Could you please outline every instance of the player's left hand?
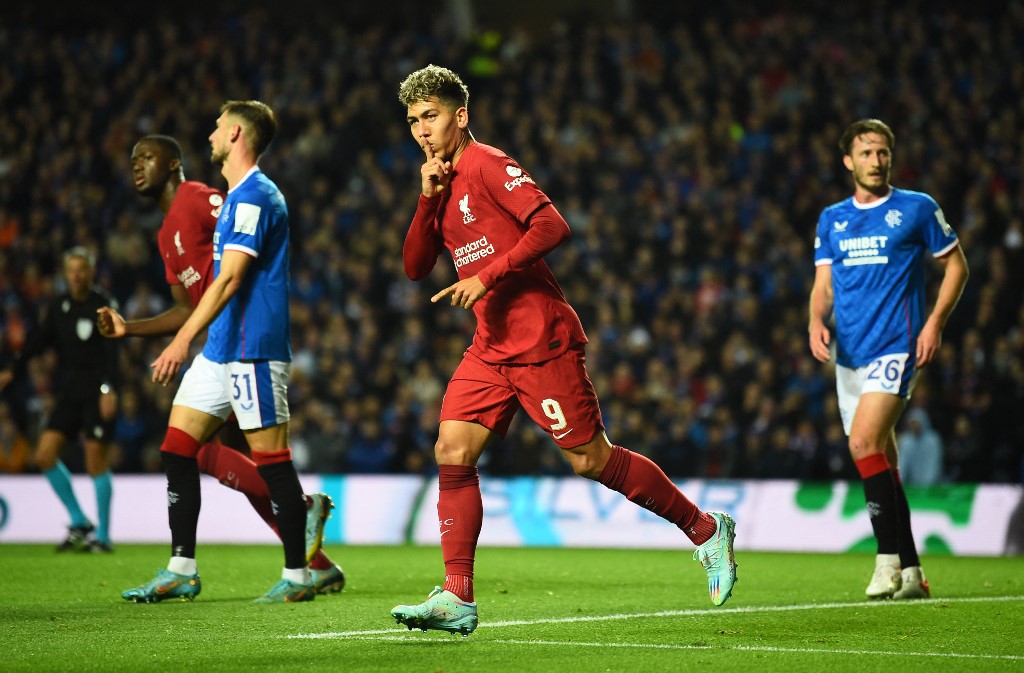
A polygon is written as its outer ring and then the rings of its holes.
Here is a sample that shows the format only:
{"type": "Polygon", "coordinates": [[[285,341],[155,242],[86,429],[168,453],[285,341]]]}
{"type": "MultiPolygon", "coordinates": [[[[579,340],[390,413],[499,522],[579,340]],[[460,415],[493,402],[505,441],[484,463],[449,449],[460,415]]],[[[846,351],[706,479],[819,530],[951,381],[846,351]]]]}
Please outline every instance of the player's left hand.
{"type": "Polygon", "coordinates": [[[471,309],[474,304],[487,293],[488,289],[483,284],[475,274],[472,278],[463,279],[439,292],[431,298],[431,302],[435,303],[447,296],[451,297],[450,302],[452,306],[460,306],[465,309],[471,309]]]}
{"type": "Polygon", "coordinates": [[[168,385],[178,372],[188,356],[189,348],[189,343],[176,337],[165,349],[157,359],[150,365],[153,370],[152,380],[164,386],[168,385]]]}
{"type": "Polygon", "coordinates": [[[921,332],[918,336],[916,354],[917,361],[916,366],[919,368],[923,368],[932,361],[938,352],[941,342],[941,331],[930,322],[926,322],[921,332]]]}

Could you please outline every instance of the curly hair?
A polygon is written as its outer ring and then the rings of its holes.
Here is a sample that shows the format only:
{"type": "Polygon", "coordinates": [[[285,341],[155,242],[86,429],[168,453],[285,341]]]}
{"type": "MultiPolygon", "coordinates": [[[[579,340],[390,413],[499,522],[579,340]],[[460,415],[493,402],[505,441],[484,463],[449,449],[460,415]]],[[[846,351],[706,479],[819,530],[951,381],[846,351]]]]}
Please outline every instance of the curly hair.
{"type": "Polygon", "coordinates": [[[431,64],[412,73],[405,78],[399,86],[398,97],[400,102],[407,107],[417,102],[429,99],[435,99],[450,109],[454,110],[468,106],[469,94],[468,88],[456,73],[446,68],[431,64]]]}
{"type": "Polygon", "coordinates": [[[845,130],[840,139],[838,145],[844,155],[849,155],[854,139],[864,134],[871,133],[876,133],[882,135],[887,138],[888,144],[890,151],[894,149],[895,141],[894,133],[888,125],[879,119],[862,119],[853,123],[845,130]]]}

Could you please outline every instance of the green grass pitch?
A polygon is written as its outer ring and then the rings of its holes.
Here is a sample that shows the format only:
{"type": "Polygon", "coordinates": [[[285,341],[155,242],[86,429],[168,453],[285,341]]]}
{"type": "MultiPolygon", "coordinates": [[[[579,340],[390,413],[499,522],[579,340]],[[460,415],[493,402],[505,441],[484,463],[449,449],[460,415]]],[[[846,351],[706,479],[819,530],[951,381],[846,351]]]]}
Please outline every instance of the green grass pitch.
{"type": "Polygon", "coordinates": [[[862,593],[874,561],[872,555],[738,553],[739,581],[728,604],[716,609],[708,600],[703,570],[685,551],[483,548],[478,553],[476,590],[482,625],[468,638],[437,632],[409,631],[395,624],[388,613],[395,604],[421,601],[442,576],[440,549],[425,547],[331,547],[326,551],[345,568],[349,584],[344,592],[295,605],[255,605],[250,602],[278,580],[283,554],[272,546],[203,546],[198,553],[204,592],[194,603],[171,601],[145,606],[122,601],[120,591],[148,580],[169,558],[167,545],[121,545],[110,555],[57,554],[47,545],[0,545],[0,671],[287,671],[520,672],[659,671],[854,672],[1024,671],[1024,558],[927,557],[924,564],[936,598],[913,602],[866,602],[862,593]]]}

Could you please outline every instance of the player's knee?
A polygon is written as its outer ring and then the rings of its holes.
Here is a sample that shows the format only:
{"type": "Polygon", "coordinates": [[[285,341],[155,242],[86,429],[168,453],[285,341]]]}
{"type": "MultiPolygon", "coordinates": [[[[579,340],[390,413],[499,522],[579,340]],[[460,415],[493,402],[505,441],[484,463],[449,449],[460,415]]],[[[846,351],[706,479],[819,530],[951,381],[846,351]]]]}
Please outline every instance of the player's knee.
{"type": "Polygon", "coordinates": [[[468,466],[475,465],[475,460],[468,446],[461,443],[447,441],[441,437],[435,444],[435,459],[439,465],[463,465],[468,466]]]}
{"type": "Polygon", "coordinates": [[[602,471],[596,464],[591,461],[587,461],[585,462],[572,463],[573,470],[579,476],[596,481],[599,477],[602,471]]]}
{"type": "Polygon", "coordinates": [[[851,435],[849,441],[849,448],[851,456],[855,460],[860,460],[871,455],[884,452],[885,446],[883,443],[868,437],[864,437],[855,435],[851,435]]]}
{"type": "Polygon", "coordinates": [[[602,461],[596,452],[576,449],[572,450],[564,450],[564,454],[569,462],[575,474],[593,480],[597,480],[603,469],[605,461],[602,461]]]}
{"type": "Polygon", "coordinates": [[[46,471],[52,469],[57,463],[61,448],[61,442],[51,433],[44,433],[41,437],[37,445],[33,454],[33,460],[37,468],[41,471],[46,471]]]}

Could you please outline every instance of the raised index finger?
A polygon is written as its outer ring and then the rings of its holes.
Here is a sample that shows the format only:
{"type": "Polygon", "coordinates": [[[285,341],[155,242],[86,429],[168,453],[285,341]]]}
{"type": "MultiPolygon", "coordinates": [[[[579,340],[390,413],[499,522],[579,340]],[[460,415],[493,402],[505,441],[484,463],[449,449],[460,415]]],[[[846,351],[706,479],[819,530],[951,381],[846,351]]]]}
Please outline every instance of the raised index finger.
{"type": "Polygon", "coordinates": [[[453,293],[456,285],[452,285],[439,292],[432,297],[431,300],[432,303],[436,303],[436,302],[444,297],[453,293]]]}
{"type": "Polygon", "coordinates": [[[425,140],[421,146],[425,153],[428,160],[433,159],[434,157],[434,153],[431,146],[429,142],[425,140]]]}

